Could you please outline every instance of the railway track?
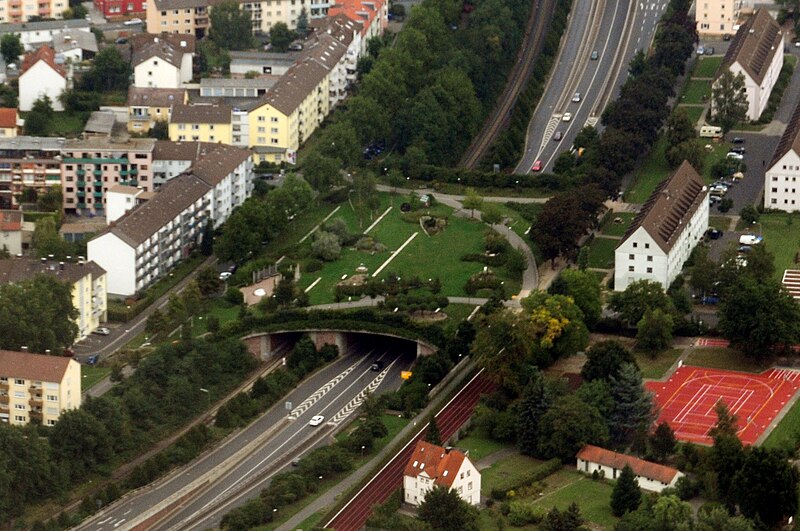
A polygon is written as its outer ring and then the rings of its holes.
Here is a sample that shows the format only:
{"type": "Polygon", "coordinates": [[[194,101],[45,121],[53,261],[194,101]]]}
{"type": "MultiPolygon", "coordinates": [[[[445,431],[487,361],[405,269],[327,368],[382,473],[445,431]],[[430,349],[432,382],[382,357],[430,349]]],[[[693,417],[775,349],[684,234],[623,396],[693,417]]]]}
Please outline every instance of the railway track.
{"type": "Polygon", "coordinates": [[[509,79],[493,111],[463,156],[458,166],[473,169],[486,153],[497,137],[500,131],[510,120],[512,110],[534,67],[534,61],[540,52],[555,10],[556,0],[535,0],[526,28],[517,63],[512,69],[509,75],[509,79]]]}

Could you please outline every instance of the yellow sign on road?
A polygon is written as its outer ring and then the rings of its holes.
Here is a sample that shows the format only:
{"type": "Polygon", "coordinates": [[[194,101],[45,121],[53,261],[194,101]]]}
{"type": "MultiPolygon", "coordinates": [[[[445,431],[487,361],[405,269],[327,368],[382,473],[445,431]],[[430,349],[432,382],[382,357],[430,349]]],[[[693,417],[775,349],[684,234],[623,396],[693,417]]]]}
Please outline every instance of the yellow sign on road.
{"type": "Polygon", "coordinates": [[[402,371],[401,373],[401,377],[402,379],[407,380],[411,377],[413,373],[410,371],[402,371]]]}

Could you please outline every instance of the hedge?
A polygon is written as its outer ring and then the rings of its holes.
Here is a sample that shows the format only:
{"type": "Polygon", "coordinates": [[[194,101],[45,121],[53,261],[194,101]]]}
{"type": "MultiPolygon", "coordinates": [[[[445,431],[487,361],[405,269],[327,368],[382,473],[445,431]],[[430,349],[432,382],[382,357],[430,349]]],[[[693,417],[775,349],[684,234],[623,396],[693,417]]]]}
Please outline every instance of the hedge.
{"type": "Polygon", "coordinates": [[[523,476],[505,480],[500,482],[496,487],[491,490],[491,498],[499,501],[507,498],[509,491],[516,490],[522,487],[529,485],[534,482],[539,481],[549,476],[562,468],[562,464],[559,458],[554,458],[542,464],[527,471],[523,476]]]}

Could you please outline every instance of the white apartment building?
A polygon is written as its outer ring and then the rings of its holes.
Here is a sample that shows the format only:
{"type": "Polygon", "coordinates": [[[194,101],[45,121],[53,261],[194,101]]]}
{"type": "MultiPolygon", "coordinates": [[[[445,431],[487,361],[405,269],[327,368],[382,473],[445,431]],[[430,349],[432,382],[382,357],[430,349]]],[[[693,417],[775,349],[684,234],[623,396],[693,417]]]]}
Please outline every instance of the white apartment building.
{"type": "Polygon", "coordinates": [[[139,87],[149,87],[167,89],[177,89],[191,81],[193,74],[193,58],[195,50],[195,38],[191,35],[162,35],[140,34],[134,37],[132,43],[133,48],[132,63],[134,71],[134,86],[139,87]]]}
{"type": "Polygon", "coordinates": [[[669,487],[675,487],[678,479],[685,475],[676,469],[591,445],[586,445],[577,455],[577,471],[589,474],[596,472],[601,473],[605,479],[616,480],[626,465],[630,467],[635,475],[640,488],[655,492],[660,492],[669,487]]]}
{"type": "Polygon", "coordinates": [[[54,50],[48,46],[42,46],[36,50],[27,53],[24,57],[20,71],[19,84],[19,103],[18,107],[20,111],[30,111],[35,101],[41,97],[48,96],[55,111],[63,111],[64,109],[59,97],[67,88],[68,83],[66,70],[60,65],[56,64],[54,50]]]}
{"type": "Polygon", "coordinates": [[[723,61],[721,72],[727,69],[736,76],[740,73],[744,76],[748,104],[747,119],[758,120],[767,105],[769,98],[783,65],[783,34],[777,22],[765,8],[761,8],[741,26],[732,41],[723,61]]]}
{"type": "Polygon", "coordinates": [[[615,291],[624,291],[633,281],[648,280],[659,282],[666,290],[681,271],[683,265],[708,228],[709,218],[709,191],[698,174],[688,162],[684,161],[682,165],[667,179],[658,186],[637,215],[615,252],[615,291]]]}
{"type": "Polygon", "coordinates": [[[779,210],[790,212],[800,210],[800,102],[795,109],[793,115],[786,128],[767,169],[765,176],[765,185],[764,208],[779,210]]]}
{"type": "Polygon", "coordinates": [[[62,412],[81,407],[81,368],[78,362],[68,357],[54,356],[0,350],[0,421],[14,425],[24,425],[36,419],[46,426],[54,426],[62,412]]]}
{"type": "MultiPolygon", "coordinates": [[[[75,20],[55,20],[8,24],[4,24],[0,25],[0,37],[7,34],[14,34],[18,35],[25,51],[29,51],[40,46],[45,44],[52,45],[56,34],[66,31],[71,32],[75,32],[79,31],[91,34],[91,24],[88,20],[79,19],[75,20]]],[[[1,18],[2,11],[0,11],[0,22],[7,22],[1,18]]],[[[0,1],[0,7],[1,9],[4,2],[0,1]]],[[[64,0],[66,6],[66,0],[64,0]]]]}
{"type": "Polygon", "coordinates": [[[480,496],[481,478],[480,473],[464,453],[453,449],[448,449],[419,440],[416,445],[414,451],[405,468],[403,482],[405,502],[417,506],[423,502],[428,492],[438,485],[456,491],[463,500],[472,505],[480,505],[480,496]]]}
{"type": "Polygon", "coordinates": [[[753,9],[753,0],[698,0],[695,4],[696,9],[695,14],[698,32],[704,36],[712,36],[733,35],[737,31],[738,22],[743,11],[747,11],[753,9]]]}

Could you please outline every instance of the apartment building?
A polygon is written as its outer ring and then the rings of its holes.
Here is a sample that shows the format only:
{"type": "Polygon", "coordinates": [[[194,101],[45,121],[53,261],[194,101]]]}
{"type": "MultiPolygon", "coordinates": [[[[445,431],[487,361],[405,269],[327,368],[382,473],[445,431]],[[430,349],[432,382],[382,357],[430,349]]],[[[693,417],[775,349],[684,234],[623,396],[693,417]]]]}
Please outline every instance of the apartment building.
{"type": "Polygon", "coordinates": [[[69,6],[68,0],[0,0],[0,23],[26,23],[33,17],[39,17],[42,19],[63,19],[63,13],[69,6]]]}
{"type": "Polygon", "coordinates": [[[144,15],[146,11],[146,0],[94,0],[94,4],[106,19],[118,19],[122,17],[131,16],[144,15]]]}
{"type": "Polygon", "coordinates": [[[191,81],[193,74],[193,61],[196,45],[195,37],[191,35],[171,35],[137,34],[132,39],[132,57],[131,62],[134,72],[134,85],[138,87],[147,87],[171,89],[176,89],[191,81]]]}
{"type": "Polygon", "coordinates": [[[14,425],[24,425],[35,420],[46,426],[54,426],[62,412],[81,407],[81,368],[79,363],[71,358],[0,350],[0,421],[14,425]]]}
{"type": "Polygon", "coordinates": [[[317,0],[261,0],[252,2],[242,2],[242,8],[251,14],[253,32],[268,33],[275,24],[283,22],[291,29],[295,29],[301,13],[304,9],[309,20],[323,18],[328,14],[332,2],[317,0]]]}
{"type": "Polygon", "coordinates": [[[46,193],[50,187],[61,184],[61,163],[59,159],[65,139],[61,138],[19,136],[15,137],[0,137],[0,209],[14,209],[19,207],[17,198],[25,188],[32,188],[38,193],[46,193]]]}
{"type": "Polygon", "coordinates": [[[71,286],[72,303],[79,313],[74,323],[78,326],[76,341],[85,338],[107,320],[107,302],[106,271],[94,262],[81,260],[74,262],[67,261],[61,262],[55,260],[22,258],[13,258],[5,260],[0,260],[0,284],[16,283],[32,279],[38,275],[44,275],[51,276],[71,286]]]}
{"type": "Polygon", "coordinates": [[[106,191],[115,185],[119,184],[140,187],[149,192],[153,188],[152,171],[154,139],[133,138],[122,141],[106,137],[94,137],[81,140],[71,140],[65,141],[61,150],[61,182],[64,201],[63,205],[65,213],[85,215],[105,215],[106,191]]]}
{"type": "Polygon", "coordinates": [[[743,11],[747,11],[753,9],[753,0],[700,0],[695,4],[696,8],[695,15],[698,31],[701,35],[709,37],[735,34],[738,28],[740,17],[743,11]]]}
{"type": "Polygon", "coordinates": [[[128,111],[128,132],[147,134],[157,122],[162,121],[168,123],[171,116],[172,109],[175,105],[188,103],[187,91],[183,88],[173,89],[129,86],[127,103],[128,111]]]}
{"type": "Polygon", "coordinates": [[[169,126],[169,136],[171,140],[179,142],[192,141],[231,144],[232,140],[231,116],[233,108],[227,105],[195,104],[196,105],[174,105],[169,126]]]}
{"type": "Polygon", "coordinates": [[[353,21],[361,24],[360,56],[367,54],[367,44],[370,39],[377,37],[381,37],[384,33],[388,25],[388,0],[335,0],[335,5],[332,5],[328,13],[329,16],[344,15],[353,21]]]}
{"type": "Polygon", "coordinates": [[[245,76],[245,75],[255,73],[259,75],[276,76],[276,78],[285,74],[302,56],[302,52],[294,51],[289,51],[285,53],[269,52],[233,51],[229,52],[231,60],[230,67],[230,71],[232,75],[245,76]]]}
{"type": "Polygon", "coordinates": [[[68,87],[67,72],[62,65],[56,63],[54,49],[46,45],[29,52],[24,56],[20,70],[19,83],[19,111],[30,111],[35,101],[44,96],[49,97],[52,107],[55,111],[63,111],[64,109],[59,97],[68,87]]]}
{"type": "Polygon", "coordinates": [[[765,174],[764,203],[765,208],[790,212],[800,210],[800,103],[798,103],[772,158],[765,174]]]}
{"type": "MultiPolygon", "coordinates": [[[[72,20],[53,20],[19,23],[10,23],[0,25],[0,39],[3,35],[10,34],[14,34],[19,36],[24,49],[26,52],[45,44],[51,45],[53,43],[55,34],[65,31],[79,31],[87,33],[91,33],[91,24],[88,20],[80,19],[74,19],[72,20]]],[[[0,0],[0,9],[4,3],[0,0]]],[[[5,22],[1,15],[0,22],[5,22]]]]}

